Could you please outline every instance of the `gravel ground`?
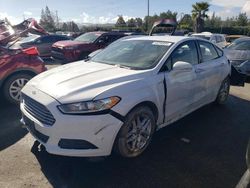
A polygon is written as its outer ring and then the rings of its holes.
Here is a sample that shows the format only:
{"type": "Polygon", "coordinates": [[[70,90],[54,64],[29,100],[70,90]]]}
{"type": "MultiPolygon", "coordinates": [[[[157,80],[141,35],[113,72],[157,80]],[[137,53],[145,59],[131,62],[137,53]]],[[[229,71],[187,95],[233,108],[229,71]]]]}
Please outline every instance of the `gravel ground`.
{"type": "Polygon", "coordinates": [[[38,145],[27,131],[21,127],[19,122],[20,114],[18,107],[9,105],[2,101],[0,103],[0,185],[1,188],[37,187],[41,188],[54,187],[62,188],[111,187],[136,187],[203,188],[234,188],[246,170],[245,157],[246,146],[250,135],[250,83],[243,88],[237,87],[232,87],[230,97],[226,105],[220,106],[208,105],[196,111],[188,116],[156,133],[152,143],[149,148],[143,155],[135,159],[125,159],[114,156],[108,157],[104,159],[99,158],[90,160],[83,158],[78,158],[57,156],[48,154],[43,148],[39,150],[38,145]]]}

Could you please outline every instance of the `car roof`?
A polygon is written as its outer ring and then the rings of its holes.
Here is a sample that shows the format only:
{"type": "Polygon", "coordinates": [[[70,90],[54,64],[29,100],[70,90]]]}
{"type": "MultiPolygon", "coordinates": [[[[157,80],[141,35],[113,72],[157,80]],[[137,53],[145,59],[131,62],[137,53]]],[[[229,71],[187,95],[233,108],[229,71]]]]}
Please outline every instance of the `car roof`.
{"type": "Polygon", "coordinates": [[[250,39],[250,37],[241,37],[235,40],[236,41],[249,41],[250,39]]]}
{"type": "Polygon", "coordinates": [[[138,37],[136,36],[128,38],[123,39],[126,40],[146,40],[159,41],[168,42],[175,43],[179,42],[183,40],[193,39],[193,38],[182,36],[168,36],[164,35],[166,36],[138,36],[138,37]]]}
{"type": "Polygon", "coordinates": [[[192,36],[207,36],[218,35],[216,36],[220,35],[218,36],[224,36],[224,34],[213,33],[209,32],[203,32],[199,33],[193,33],[192,36]]]}

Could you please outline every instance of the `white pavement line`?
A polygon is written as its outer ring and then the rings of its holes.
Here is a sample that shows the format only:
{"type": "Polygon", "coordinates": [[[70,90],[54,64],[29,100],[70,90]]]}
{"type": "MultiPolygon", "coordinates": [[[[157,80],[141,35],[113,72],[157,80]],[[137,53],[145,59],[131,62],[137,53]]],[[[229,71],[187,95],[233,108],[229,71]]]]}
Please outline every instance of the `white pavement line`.
{"type": "Polygon", "coordinates": [[[247,170],[242,177],[239,182],[236,186],[235,188],[247,188],[248,184],[249,186],[250,178],[250,174],[249,170],[247,170]]]}

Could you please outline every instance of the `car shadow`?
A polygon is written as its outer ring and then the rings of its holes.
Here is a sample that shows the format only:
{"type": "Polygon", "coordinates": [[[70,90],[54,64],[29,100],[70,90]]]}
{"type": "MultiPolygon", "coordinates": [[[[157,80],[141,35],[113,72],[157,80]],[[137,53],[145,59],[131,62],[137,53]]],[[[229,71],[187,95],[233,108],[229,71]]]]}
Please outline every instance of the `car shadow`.
{"type": "Polygon", "coordinates": [[[0,105],[0,151],[5,149],[10,146],[14,144],[21,139],[27,134],[27,130],[22,128],[20,124],[21,113],[18,106],[9,104],[6,101],[5,102],[1,96],[0,105]]]}
{"type": "Polygon", "coordinates": [[[208,105],[156,133],[150,146],[141,157],[133,159],[126,159],[113,155],[97,162],[91,162],[85,158],[64,157],[49,154],[44,150],[39,151],[37,142],[32,146],[32,151],[38,160],[42,171],[52,186],[68,188],[81,187],[147,187],[195,188],[197,187],[208,188],[214,187],[218,188],[234,187],[246,169],[245,158],[245,153],[248,140],[250,133],[250,107],[250,101],[238,98],[234,96],[230,96],[228,103],[224,106],[208,105]]]}

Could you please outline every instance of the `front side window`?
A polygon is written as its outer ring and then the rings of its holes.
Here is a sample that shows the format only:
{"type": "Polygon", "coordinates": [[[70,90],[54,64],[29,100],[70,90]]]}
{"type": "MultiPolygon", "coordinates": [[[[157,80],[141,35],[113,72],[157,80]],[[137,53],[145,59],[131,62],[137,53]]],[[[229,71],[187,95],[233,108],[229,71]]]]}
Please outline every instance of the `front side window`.
{"type": "Polygon", "coordinates": [[[117,42],[116,42],[109,46],[99,53],[92,58],[93,61],[96,62],[113,65],[117,65],[127,67],[134,69],[149,69],[155,67],[160,60],[170,47],[172,43],[168,42],[157,41],[145,40],[122,40],[117,42]]]}
{"type": "Polygon", "coordinates": [[[198,55],[195,43],[192,41],[190,42],[186,42],[182,44],[173,52],[171,56],[172,60],[172,65],[178,61],[188,62],[189,63],[193,65],[199,64],[198,63],[198,55]]]}
{"type": "Polygon", "coordinates": [[[215,59],[219,57],[218,54],[213,45],[207,42],[201,41],[197,42],[199,43],[200,51],[201,49],[202,62],[209,61],[215,59]]]}

